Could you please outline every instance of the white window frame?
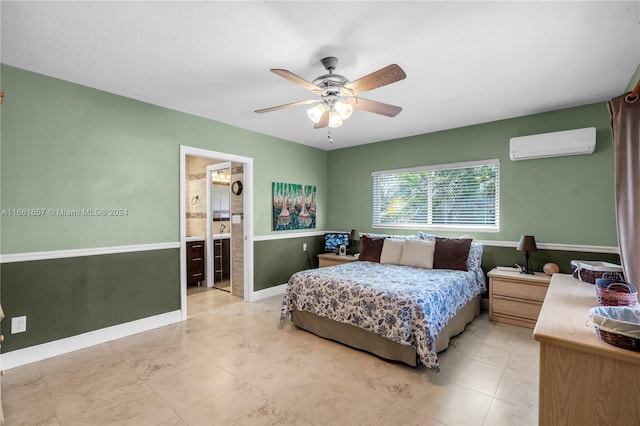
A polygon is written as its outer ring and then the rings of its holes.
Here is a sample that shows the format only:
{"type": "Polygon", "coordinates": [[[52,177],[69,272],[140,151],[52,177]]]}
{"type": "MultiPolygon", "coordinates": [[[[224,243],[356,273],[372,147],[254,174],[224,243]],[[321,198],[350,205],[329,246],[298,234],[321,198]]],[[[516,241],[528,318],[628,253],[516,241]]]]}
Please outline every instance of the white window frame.
{"type": "MultiPolygon", "coordinates": [[[[372,227],[386,229],[419,229],[439,231],[460,231],[499,232],[500,218],[500,159],[488,159],[483,160],[453,163],[423,166],[410,168],[376,171],[372,172],[372,227]],[[416,223],[404,224],[400,223],[396,224],[381,223],[375,221],[381,216],[376,212],[379,204],[378,195],[380,193],[376,187],[376,177],[380,176],[410,173],[421,173],[442,170],[450,170],[464,168],[478,167],[479,166],[497,166],[496,174],[495,205],[495,224],[489,225],[485,225],[471,224],[467,225],[457,224],[433,224],[432,209],[428,207],[428,214],[427,223],[422,224],[416,223]]],[[[431,179],[429,179],[427,196],[428,198],[428,206],[432,206],[432,186],[431,179]]]]}

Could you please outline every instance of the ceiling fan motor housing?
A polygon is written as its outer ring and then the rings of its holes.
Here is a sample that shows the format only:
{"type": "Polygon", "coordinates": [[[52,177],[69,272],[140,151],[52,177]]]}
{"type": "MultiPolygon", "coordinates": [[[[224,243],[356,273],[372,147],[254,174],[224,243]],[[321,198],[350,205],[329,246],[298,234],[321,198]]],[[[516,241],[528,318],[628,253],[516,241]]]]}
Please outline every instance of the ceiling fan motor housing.
{"type": "Polygon", "coordinates": [[[336,69],[339,62],[338,58],[334,57],[326,57],[321,60],[321,62],[325,69],[331,73],[332,71],[336,69]]]}
{"type": "Polygon", "coordinates": [[[322,64],[329,73],[320,76],[313,80],[311,83],[323,89],[330,94],[337,94],[343,86],[348,83],[349,80],[345,77],[341,75],[333,73],[339,62],[338,58],[334,57],[326,57],[321,60],[322,64]]]}
{"type": "Polygon", "coordinates": [[[313,84],[323,89],[327,92],[335,94],[340,91],[340,90],[348,81],[344,76],[337,74],[326,74],[318,77],[312,81],[312,85],[313,84]]]}

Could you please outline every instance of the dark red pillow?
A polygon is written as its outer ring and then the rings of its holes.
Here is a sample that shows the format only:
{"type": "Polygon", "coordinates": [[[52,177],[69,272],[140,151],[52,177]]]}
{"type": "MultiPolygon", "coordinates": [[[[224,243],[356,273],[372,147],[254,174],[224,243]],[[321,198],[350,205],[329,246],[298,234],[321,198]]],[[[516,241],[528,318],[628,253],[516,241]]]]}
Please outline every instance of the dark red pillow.
{"type": "Polygon", "coordinates": [[[360,254],[358,260],[363,261],[369,261],[379,263],[384,241],[384,238],[371,238],[363,234],[360,241],[360,254]]]}
{"type": "Polygon", "coordinates": [[[436,237],[436,241],[435,248],[433,266],[434,269],[447,269],[467,271],[467,260],[472,239],[452,238],[446,238],[436,237]]]}

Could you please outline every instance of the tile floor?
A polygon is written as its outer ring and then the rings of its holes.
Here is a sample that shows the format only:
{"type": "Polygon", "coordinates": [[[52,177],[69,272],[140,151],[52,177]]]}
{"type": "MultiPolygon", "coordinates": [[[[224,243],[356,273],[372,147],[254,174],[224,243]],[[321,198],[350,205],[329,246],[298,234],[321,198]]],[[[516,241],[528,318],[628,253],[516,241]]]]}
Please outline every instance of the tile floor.
{"type": "Polygon", "coordinates": [[[2,381],[2,395],[7,425],[258,425],[535,425],[537,421],[537,381],[538,347],[529,329],[489,322],[487,312],[478,318],[440,354],[441,371],[437,373],[384,361],[373,356],[315,336],[288,324],[282,329],[278,327],[280,296],[253,303],[246,303],[220,290],[195,291],[188,298],[189,319],[183,322],[6,371],[2,381]]]}

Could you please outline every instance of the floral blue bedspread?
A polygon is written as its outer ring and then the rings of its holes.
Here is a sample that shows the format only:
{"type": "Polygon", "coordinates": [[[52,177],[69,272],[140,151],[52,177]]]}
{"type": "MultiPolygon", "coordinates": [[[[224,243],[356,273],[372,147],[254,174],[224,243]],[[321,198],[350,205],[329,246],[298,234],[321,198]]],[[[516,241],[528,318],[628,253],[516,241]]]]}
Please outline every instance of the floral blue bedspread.
{"type": "Polygon", "coordinates": [[[343,323],[350,324],[375,333],[400,344],[416,347],[419,361],[432,370],[439,370],[435,344],[440,332],[448,322],[463,306],[485,290],[486,286],[483,271],[459,271],[435,269],[427,269],[362,261],[356,261],[335,266],[301,271],[291,276],[283,299],[280,322],[284,325],[293,310],[305,311],[343,323]]]}

